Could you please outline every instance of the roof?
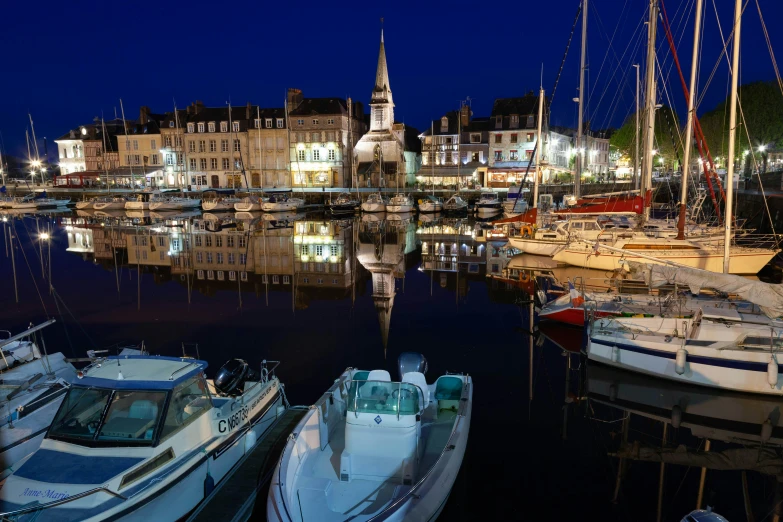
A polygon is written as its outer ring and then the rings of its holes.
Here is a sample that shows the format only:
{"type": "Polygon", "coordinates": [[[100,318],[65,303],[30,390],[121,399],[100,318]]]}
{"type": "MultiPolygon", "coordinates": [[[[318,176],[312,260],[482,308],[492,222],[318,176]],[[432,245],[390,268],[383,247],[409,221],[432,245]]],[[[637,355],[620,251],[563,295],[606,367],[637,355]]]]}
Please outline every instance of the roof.
{"type": "Polygon", "coordinates": [[[391,92],[389,80],[385,49],[383,34],[383,30],[381,30],[381,34],[379,54],[377,67],[375,84],[373,89],[372,100],[375,101],[386,100],[386,94],[391,92]]]}
{"type": "Polygon", "coordinates": [[[120,134],[124,134],[124,125],[123,120],[119,118],[102,122],[99,118],[95,118],[93,123],[80,125],[75,128],[70,130],[60,137],[55,140],[55,142],[65,140],[93,140],[102,141],[104,128],[107,136],[111,137],[120,134]],[[83,128],[87,133],[81,132],[83,128]]]}
{"type": "Polygon", "coordinates": [[[347,114],[347,104],[344,99],[336,98],[304,98],[297,108],[290,111],[290,116],[312,115],[347,114]]]}
{"type": "MultiPolygon", "coordinates": [[[[523,97],[507,98],[500,98],[495,100],[491,114],[492,122],[490,126],[490,130],[501,129],[496,127],[495,122],[497,117],[502,117],[502,130],[509,130],[518,129],[535,128],[535,120],[538,113],[539,97],[531,91],[523,97]],[[510,124],[510,115],[515,115],[519,116],[519,122],[518,127],[511,128],[510,124]],[[528,127],[526,119],[529,115],[534,116],[534,124],[528,127]]],[[[545,103],[544,112],[546,115],[546,107],[549,102],[549,98],[545,97],[545,103]]]]}
{"type": "Polygon", "coordinates": [[[431,124],[420,135],[425,136],[429,136],[434,128],[434,135],[456,135],[460,132],[477,132],[489,130],[489,117],[472,118],[467,125],[460,128],[459,120],[460,114],[458,111],[450,111],[440,118],[433,120],[431,124]],[[448,123],[447,131],[442,130],[442,118],[447,117],[448,123]]]}
{"type": "Polygon", "coordinates": [[[165,357],[142,355],[110,356],[100,364],[88,369],[83,378],[76,380],[73,384],[81,386],[121,389],[146,390],[168,390],[172,389],[181,382],[205,370],[208,366],[205,361],[186,358],[165,357]]]}

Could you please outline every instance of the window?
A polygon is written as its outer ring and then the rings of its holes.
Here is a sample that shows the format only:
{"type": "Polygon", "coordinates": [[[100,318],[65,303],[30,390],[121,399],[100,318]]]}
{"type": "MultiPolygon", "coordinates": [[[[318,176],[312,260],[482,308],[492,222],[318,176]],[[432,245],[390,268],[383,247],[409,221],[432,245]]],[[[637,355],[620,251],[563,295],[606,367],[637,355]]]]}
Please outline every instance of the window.
{"type": "Polygon", "coordinates": [[[135,165],[139,165],[141,164],[140,159],[140,155],[137,154],[133,156],[133,161],[135,165]]]}
{"type": "Polygon", "coordinates": [[[198,125],[198,132],[201,133],[205,131],[205,125],[203,122],[199,122],[198,125]]]}
{"type": "Polygon", "coordinates": [[[138,150],[139,146],[138,140],[132,140],[133,151],[134,150],[138,150]]]}
{"type": "Polygon", "coordinates": [[[321,159],[320,149],[317,148],[313,148],[312,151],[313,161],[320,161],[321,159]]]}
{"type": "Polygon", "coordinates": [[[219,252],[217,254],[216,260],[217,258],[217,264],[223,264],[223,258],[224,260],[223,253],[219,252]]]}
{"type": "Polygon", "coordinates": [[[227,245],[229,248],[233,248],[234,246],[234,237],[232,236],[228,236],[227,239],[227,245]]]}
{"type": "Polygon", "coordinates": [[[298,119],[297,122],[297,124],[301,126],[302,125],[304,125],[304,120],[302,119],[298,119]]]}
{"type": "Polygon", "coordinates": [[[518,128],[519,122],[519,116],[515,114],[510,115],[510,128],[518,128]]]}
{"type": "Polygon", "coordinates": [[[199,140],[198,145],[198,152],[200,152],[202,153],[206,151],[206,141],[204,140],[199,140]]]}
{"type": "Polygon", "coordinates": [[[333,125],[334,123],[334,119],[332,118],[328,118],[327,120],[327,124],[329,125],[333,125]]]}
{"type": "Polygon", "coordinates": [[[528,115],[527,118],[527,122],[526,126],[529,128],[534,126],[535,122],[534,121],[534,116],[532,115],[528,115]]]}
{"type": "Polygon", "coordinates": [[[319,124],[319,120],[317,119],[312,119],[312,125],[317,125],[319,124]]]}
{"type": "Polygon", "coordinates": [[[182,147],[182,140],[181,136],[175,136],[175,145],[178,147],[182,147]]]}
{"type": "Polygon", "coordinates": [[[533,142],[534,140],[534,133],[527,133],[527,142],[533,142]]]}
{"type": "Polygon", "coordinates": [[[234,139],[234,152],[240,152],[241,148],[240,147],[240,140],[238,139],[234,139]]]}
{"type": "Polygon", "coordinates": [[[502,135],[500,134],[495,134],[494,137],[494,142],[498,144],[501,143],[502,143],[502,135]]]}
{"type": "Polygon", "coordinates": [[[157,154],[151,154],[151,164],[154,165],[159,165],[159,155],[157,154]]]}
{"type": "Polygon", "coordinates": [[[236,279],[236,271],[229,271],[229,280],[231,281],[235,281],[236,279]]]}
{"type": "Polygon", "coordinates": [[[199,270],[198,269],[197,274],[198,279],[203,280],[204,278],[204,270],[199,270]]]}
{"type": "Polygon", "coordinates": [[[329,149],[328,152],[328,160],[331,161],[335,161],[336,157],[335,150],[333,149],[329,149]]]}
{"type": "Polygon", "coordinates": [[[319,285],[324,283],[324,279],[322,278],[318,278],[317,280],[317,284],[319,284],[319,285]]]}
{"type": "Polygon", "coordinates": [[[173,121],[169,121],[169,127],[172,128],[175,126],[175,122],[173,121]]]}
{"type": "Polygon", "coordinates": [[[222,139],[221,142],[221,152],[229,152],[229,148],[228,141],[227,139],[222,139]]]}
{"type": "Polygon", "coordinates": [[[174,164],[173,155],[171,154],[166,154],[166,165],[172,165],[174,164]]]}
{"type": "Polygon", "coordinates": [[[195,153],[196,149],[196,145],[194,140],[189,140],[188,143],[188,148],[189,152],[194,153],[195,153]]]}
{"type": "Polygon", "coordinates": [[[330,252],[332,256],[337,256],[338,254],[338,245],[334,244],[330,246],[330,252]]]}
{"type": "Polygon", "coordinates": [[[274,284],[278,284],[280,283],[279,276],[277,275],[273,275],[272,278],[272,283],[274,284]]]}
{"type": "Polygon", "coordinates": [[[225,277],[224,276],[224,271],[221,270],[217,272],[217,276],[219,281],[223,281],[225,277]]]}
{"type": "Polygon", "coordinates": [[[374,120],[376,125],[378,126],[382,125],[384,119],[384,115],[383,108],[379,107],[378,107],[374,109],[374,120]]]}
{"type": "Polygon", "coordinates": [[[261,128],[261,120],[259,119],[254,119],[254,128],[259,129],[261,128]]]}
{"type": "Polygon", "coordinates": [[[222,237],[220,236],[216,236],[215,241],[216,248],[217,247],[222,247],[222,242],[223,244],[222,237]]]}
{"type": "Polygon", "coordinates": [[[228,264],[232,264],[231,265],[235,264],[235,254],[233,253],[228,253],[228,264]]]}
{"type": "Polygon", "coordinates": [[[224,121],[223,120],[220,124],[220,131],[223,132],[227,132],[228,130],[228,122],[224,121]]]}
{"type": "Polygon", "coordinates": [[[290,278],[288,275],[284,275],[283,278],[283,284],[285,285],[290,284],[290,278]]]}
{"type": "Polygon", "coordinates": [[[195,246],[200,247],[202,246],[202,238],[200,235],[196,235],[195,238],[195,246]]]}
{"type": "Polygon", "coordinates": [[[283,128],[284,126],[284,119],[282,118],[277,118],[276,121],[276,127],[279,128],[283,128]]]}
{"type": "Polygon", "coordinates": [[[510,134],[510,143],[517,143],[518,139],[518,134],[514,133],[512,134],[510,134]]]}
{"type": "Polygon", "coordinates": [[[230,168],[229,159],[227,158],[222,158],[222,169],[225,170],[229,170],[230,168]]]}
{"type": "Polygon", "coordinates": [[[207,247],[211,247],[212,245],[212,237],[208,235],[206,236],[205,237],[205,246],[207,247]]]}
{"type": "Polygon", "coordinates": [[[240,159],[236,159],[234,162],[234,168],[237,170],[241,170],[242,168],[242,164],[240,159]]]}
{"type": "Polygon", "coordinates": [[[265,273],[263,276],[262,274],[262,283],[264,284],[268,284],[268,277],[265,273]]]}
{"type": "Polygon", "coordinates": [[[502,123],[503,119],[502,115],[499,115],[495,117],[495,128],[498,129],[502,129],[502,123]]]}
{"type": "Polygon", "coordinates": [[[197,166],[197,162],[196,158],[189,158],[189,162],[190,170],[196,170],[197,166]]]}
{"type": "Polygon", "coordinates": [[[232,122],[232,128],[233,132],[239,132],[240,128],[240,122],[236,121],[232,122]]]}
{"type": "Polygon", "coordinates": [[[200,251],[199,250],[196,254],[196,259],[198,263],[202,263],[203,261],[203,253],[200,251]]]}
{"type": "Polygon", "coordinates": [[[217,158],[211,158],[210,160],[210,164],[211,170],[217,170],[218,166],[218,163],[217,158]]]}
{"type": "Polygon", "coordinates": [[[151,139],[150,142],[150,149],[152,150],[156,150],[157,148],[156,144],[156,140],[155,139],[151,139]]]}
{"type": "Polygon", "coordinates": [[[332,279],[332,284],[336,284],[334,285],[338,284],[338,279],[334,278],[336,279],[332,279]]]}
{"type": "Polygon", "coordinates": [[[243,253],[242,252],[239,256],[239,263],[244,266],[245,265],[247,264],[247,255],[243,253]]]}
{"type": "Polygon", "coordinates": [[[272,128],[272,118],[266,118],[265,121],[265,127],[268,128],[272,128]]]}
{"type": "Polygon", "coordinates": [[[207,252],[206,257],[207,264],[208,263],[212,263],[213,261],[213,256],[212,252],[207,252]]]}
{"type": "Polygon", "coordinates": [[[317,245],[316,244],[315,249],[316,256],[323,256],[323,245],[317,245]]]}
{"type": "Polygon", "coordinates": [[[194,131],[194,123],[188,123],[187,126],[187,132],[189,133],[193,133],[194,131]]]}
{"type": "Polygon", "coordinates": [[[166,136],[164,139],[165,148],[166,147],[171,147],[172,145],[171,138],[170,136],[166,136]]]}
{"type": "Polygon", "coordinates": [[[209,152],[216,152],[217,150],[217,145],[216,140],[209,140],[209,152]]]}
{"type": "Polygon", "coordinates": [[[498,150],[494,151],[494,157],[495,161],[502,161],[503,159],[502,151],[498,150]]]}
{"type": "Polygon", "coordinates": [[[239,247],[241,248],[245,248],[247,245],[247,238],[244,236],[240,236],[239,239],[239,247]]]}
{"type": "Polygon", "coordinates": [[[165,239],[163,236],[159,236],[161,237],[158,237],[158,246],[160,247],[164,247],[165,243],[165,239]]]}
{"type": "Polygon", "coordinates": [[[207,162],[206,158],[201,158],[200,161],[200,170],[204,171],[207,170],[207,162]]]}
{"type": "Polygon", "coordinates": [[[177,165],[183,165],[184,157],[184,155],[182,154],[178,154],[180,155],[175,154],[176,160],[177,165]]]}
{"type": "Polygon", "coordinates": [[[247,272],[242,271],[244,272],[240,272],[240,277],[241,281],[245,281],[246,282],[248,278],[247,273],[247,272]]]}
{"type": "Polygon", "coordinates": [[[311,134],[311,141],[314,142],[319,142],[321,137],[320,133],[318,132],[316,132],[311,134]]]}
{"type": "Polygon", "coordinates": [[[509,160],[512,161],[516,161],[519,159],[517,150],[512,150],[510,151],[509,152],[509,160]]]}
{"type": "Polygon", "coordinates": [[[300,161],[305,161],[306,159],[306,154],[305,150],[298,150],[297,153],[297,160],[300,161]]]}
{"type": "Polygon", "coordinates": [[[208,125],[208,131],[211,132],[215,132],[215,122],[209,122],[208,125]]]}

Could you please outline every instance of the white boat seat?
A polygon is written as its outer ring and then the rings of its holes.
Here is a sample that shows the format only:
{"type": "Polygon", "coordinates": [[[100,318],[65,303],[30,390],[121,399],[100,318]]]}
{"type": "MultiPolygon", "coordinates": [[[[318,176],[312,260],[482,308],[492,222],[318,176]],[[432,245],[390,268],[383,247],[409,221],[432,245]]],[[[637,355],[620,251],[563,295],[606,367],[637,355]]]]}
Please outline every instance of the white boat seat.
{"type": "Polygon", "coordinates": [[[368,382],[360,383],[359,392],[359,398],[374,398],[376,399],[383,398],[391,393],[391,377],[387,370],[374,370],[369,372],[366,378],[368,382]],[[389,385],[384,385],[380,382],[386,382],[390,383],[389,385]]]}
{"type": "Polygon", "coordinates": [[[382,381],[391,382],[391,377],[388,371],[384,370],[373,370],[368,373],[367,380],[370,381],[382,381]]]}
{"type": "Polygon", "coordinates": [[[421,390],[423,402],[423,410],[428,407],[430,400],[430,395],[425,376],[420,372],[406,372],[402,378],[402,382],[412,384],[418,386],[421,390]]]}
{"type": "Polygon", "coordinates": [[[154,420],[157,418],[158,408],[154,402],[146,400],[137,400],[130,406],[128,416],[129,418],[140,419],[154,420]]]}

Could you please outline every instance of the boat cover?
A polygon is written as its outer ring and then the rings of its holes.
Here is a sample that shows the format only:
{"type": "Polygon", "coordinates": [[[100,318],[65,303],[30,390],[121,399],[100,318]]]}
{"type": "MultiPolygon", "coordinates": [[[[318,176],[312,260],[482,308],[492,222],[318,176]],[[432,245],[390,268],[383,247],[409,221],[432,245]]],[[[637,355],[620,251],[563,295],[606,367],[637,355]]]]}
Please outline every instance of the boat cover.
{"type": "Polygon", "coordinates": [[[676,284],[687,285],[694,294],[699,293],[702,288],[707,288],[724,293],[737,295],[742,299],[759,306],[763,313],[770,318],[777,318],[783,316],[783,285],[766,283],[761,281],[748,279],[737,275],[715,273],[698,269],[654,264],[650,264],[627,261],[633,279],[645,281],[651,287],[658,287],[668,284],[676,284]]]}

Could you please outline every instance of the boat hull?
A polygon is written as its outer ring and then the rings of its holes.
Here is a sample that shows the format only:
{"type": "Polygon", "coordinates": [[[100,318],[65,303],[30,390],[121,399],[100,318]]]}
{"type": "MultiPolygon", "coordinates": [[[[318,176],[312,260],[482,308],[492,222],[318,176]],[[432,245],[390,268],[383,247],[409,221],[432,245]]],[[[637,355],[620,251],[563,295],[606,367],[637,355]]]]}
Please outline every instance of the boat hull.
{"type": "Polygon", "coordinates": [[[510,237],[508,240],[509,244],[515,248],[525,253],[529,254],[547,256],[552,256],[559,250],[565,246],[565,241],[553,241],[540,239],[528,238],[510,237]]]}
{"type": "Polygon", "coordinates": [[[423,213],[435,213],[443,211],[443,205],[440,203],[427,202],[419,203],[419,211],[423,213]]]}
{"type": "Polygon", "coordinates": [[[202,207],[204,211],[213,212],[223,212],[236,210],[235,209],[236,204],[229,203],[222,201],[217,202],[213,201],[202,201],[202,207]]]}
{"type": "Polygon", "coordinates": [[[75,207],[80,210],[84,210],[93,208],[94,204],[94,201],[89,200],[91,201],[80,201],[76,203],[75,207]]]}
{"type": "Polygon", "coordinates": [[[477,205],[475,208],[476,213],[480,216],[490,216],[498,214],[502,212],[502,207],[499,203],[495,205],[477,205]]]}
{"type": "Polygon", "coordinates": [[[399,205],[387,204],[386,207],[386,211],[392,213],[408,213],[412,211],[414,205],[408,204],[403,204],[399,205]]]}
{"type": "Polygon", "coordinates": [[[125,210],[150,210],[150,203],[147,201],[129,201],[125,203],[125,210]]]}
{"type": "Polygon", "coordinates": [[[287,201],[285,202],[265,202],[261,204],[261,210],[265,212],[288,212],[297,210],[304,203],[300,201],[295,202],[287,201]]]}
{"type": "MultiPolygon", "coordinates": [[[[578,267],[612,271],[621,267],[621,261],[634,261],[644,263],[664,264],[668,262],[672,262],[690,267],[719,273],[723,273],[723,255],[715,251],[645,251],[646,256],[654,255],[658,261],[654,261],[634,255],[634,251],[630,250],[620,253],[599,249],[599,254],[595,253],[592,245],[578,244],[572,244],[563,248],[552,256],[555,261],[578,267]]],[[[729,267],[729,274],[757,274],[777,254],[778,250],[743,249],[731,253],[729,267]]]]}
{"type": "Polygon", "coordinates": [[[354,202],[356,203],[336,204],[327,206],[328,211],[334,214],[346,214],[355,212],[359,207],[359,202],[354,202]]]}
{"type": "Polygon", "coordinates": [[[361,206],[361,211],[366,212],[372,213],[385,212],[387,209],[387,205],[384,203],[372,203],[364,202],[361,206]]]}
{"type": "Polygon", "coordinates": [[[125,209],[126,201],[113,201],[111,202],[105,202],[95,203],[92,207],[96,210],[112,210],[125,209]]]}
{"type": "Polygon", "coordinates": [[[194,209],[200,207],[201,201],[199,200],[183,200],[181,201],[149,202],[149,210],[167,211],[170,210],[177,210],[194,209]]]}

